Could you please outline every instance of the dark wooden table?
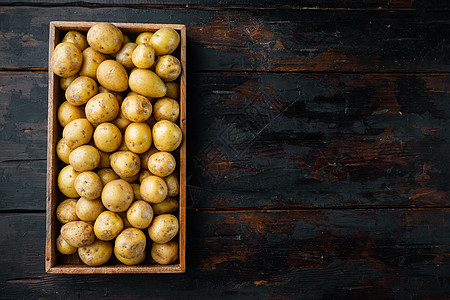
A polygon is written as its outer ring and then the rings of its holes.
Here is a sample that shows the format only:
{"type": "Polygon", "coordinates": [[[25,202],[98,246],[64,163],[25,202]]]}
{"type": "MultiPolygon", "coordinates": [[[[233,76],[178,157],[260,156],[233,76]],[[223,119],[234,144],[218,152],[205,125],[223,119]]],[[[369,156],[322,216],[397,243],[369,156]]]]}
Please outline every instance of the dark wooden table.
{"type": "Polygon", "coordinates": [[[11,299],[61,299],[105,297],[195,299],[286,299],[438,299],[450,296],[450,212],[449,208],[450,154],[450,2],[438,0],[359,0],[241,1],[221,0],[117,1],[95,0],[86,2],[25,0],[18,2],[5,0],[0,3],[0,298],[11,299]],[[48,27],[51,20],[74,20],[187,24],[188,29],[188,201],[187,270],[186,274],[112,275],[49,275],[44,272],[48,27]]]}

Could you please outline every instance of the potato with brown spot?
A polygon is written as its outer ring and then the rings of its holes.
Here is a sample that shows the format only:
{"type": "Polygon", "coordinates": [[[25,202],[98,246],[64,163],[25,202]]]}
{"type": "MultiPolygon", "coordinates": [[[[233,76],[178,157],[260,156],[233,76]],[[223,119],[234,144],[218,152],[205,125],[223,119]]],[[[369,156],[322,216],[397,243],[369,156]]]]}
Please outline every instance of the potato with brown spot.
{"type": "Polygon", "coordinates": [[[69,156],[69,161],[73,168],[78,172],[82,172],[91,170],[95,169],[98,165],[100,161],[100,156],[99,152],[95,147],[88,145],[82,145],[71,152],[69,156]]]}
{"type": "Polygon", "coordinates": [[[132,54],[138,45],[135,43],[128,43],[123,45],[121,49],[117,52],[116,59],[116,61],[123,65],[125,68],[130,69],[134,68],[135,66],[132,60],[132,54]]]}
{"type": "Polygon", "coordinates": [[[113,243],[99,240],[95,240],[91,245],[83,247],[78,248],[78,252],[79,256],[84,263],[90,266],[98,266],[104,264],[109,260],[112,255],[113,251],[113,243]]]}
{"type": "Polygon", "coordinates": [[[57,207],[56,212],[56,216],[59,221],[64,224],[74,221],[80,220],[76,213],[76,211],[77,199],[75,199],[69,198],[60,203],[57,207]]]}
{"type": "Polygon", "coordinates": [[[160,177],[165,177],[170,175],[175,169],[176,165],[176,161],[173,155],[167,152],[159,152],[155,153],[149,158],[148,163],[148,170],[153,174],[160,177]]]}
{"type": "Polygon", "coordinates": [[[75,189],[80,196],[85,198],[89,200],[92,200],[100,197],[102,190],[103,186],[99,176],[95,173],[91,171],[86,171],[79,174],[76,179],[74,183],[75,189]]]}
{"type": "Polygon", "coordinates": [[[97,125],[105,122],[109,122],[115,119],[119,111],[119,105],[114,95],[110,93],[100,93],[95,96],[88,101],[86,105],[85,110],[86,117],[92,124],[97,125]]]}
{"type": "Polygon", "coordinates": [[[126,265],[135,265],[140,263],[144,261],[146,257],[146,255],[145,251],[139,256],[135,258],[129,259],[123,257],[118,254],[116,248],[114,248],[114,253],[117,259],[121,262],[126,265]]]}
{"type": "Polygon", "coordinates": [[[80,220],[89,222],[91,221],[95,221],[97,218],[105,209],[100,199],[89,200],[85,198],[81,197],[78,201],[76,205],[76,214],[80,220]]]}
{"type": "Polygon", "coordinates": [[[128,74],[125,68],[118,62],[114,60],[104,60],[98,67],[96,73],[97,79],[100,84],[104,87],[110,90],[117,92],[121,92],[125,91],[128,87],[128,74]]]}
{"type": "Polygon", "coordinates": [[[155,72],[164,82],[168,82],[176,80],[181,73],[182,70],[180,61],[175,57],[171,55],[164,55],[159,57],[156,63],[155,68],[155,72]]]}
{"type": "Polygon", "coordinates": [[[79,196],[75,188],[74,189],[74,184],[77,177],[80,173],[74,170],[72,166],[68,165],[68,166],[64,167],[60,172],[57,179],[58,186],[60,190],[65,196],[73,198],[77,198],[79,196]]]}
{"type": "Polygon", "coordinates": [[[146,238],[144,234],[140,229],[134,228],[127,228],[120,233],[117,237],[115,243],[115,249],[120,256],[127,259],[131,259],[136,258],[140,256],[144,253],[146,244],[146,238]]]}
{"type": "Polygon", "coordinates": [[[65,101],[59,106],[58,111],[58,120],[60,124],[64,127],[69,123],[74,120],[82,118],[85,118],[85,114],[84,107],[76,106],[73,105],[66,101],[65,101]]]}
{"type": "Polygon", "coordinates": [[[72,150],[84,144],[88,144],[91,139],[93,132],[93,126],[88,120],[84,118],[80,118],[72,121],[65,126],[63,130],[63,137],[64,141],[72,150]]]}
{"type": "Polygon", "coordinates": [[[114,212],[108,211],[104,211],[100,213],[96,220],[95,219],[94,228],[95,236],[99,239],[105,241],[109,241],[115,238],[123,230],[124,226],[122,219],[119,215],[114,212]]]}
{"type": "Polygon", "coordinates": [[[141,197],[146,201],[150,203],[159,203],[163,201],[167,196],[167,186],[164,180],[157,176],[150,176],[146,178],[141,182],[140,191],[141,197]]]}
{"type": "Polygon", "coordinates": [[[83,58],[81,52],[74,43],[66,42],[62,42],[56,46],[54,50],[50,61],[50,65],[53,72],[57,75],[61,77],[69,77],[75,75],[79,70],[81,66],[83,58]]]}
{"type": "Polygon", "coordinates": [[[144,122],[149,118],[152,113],[152,105],[149,100],[145,97],[141,95],[136,94],[132,95],[126,97],[122,103],[121,110],[124,116],[129,120],[133,122],[144,122]]]}
{"type": "Polygon", "coordinates": [[[86,37],[81,33],[77,31],[75,31],[71,30],[73,31],[68,31],[65,35],[62,41],[63,42],[69,42],[74,43],[81,52],[87,48],[88,47],[88,43],[86,37]]]}
{"type": "Polygon", "coordinates": [[[96,147],[102,151],[110,153],[118,149],[122,141],[122,135],[119,129],[114,124],[110,123],[103,123],[98,125],[94,132],[93,136],[94,142],[96,147]]]}
{"type": "Polygon", "coordinates": [[[159,243],[166,243],[173,239],[177,235],[179,228],[178,218],[171,214],[163,214],[155,217],[151,224],[148,228],[148,232],[149,236],[154,242],[159,243]]]}
{"type": "Polygon", "coordinates": [[[69,164],[69,158],[71,151],[70,147],[69,147],[65,144],[64,139],[60,139],[62,140],[59,140],[56,147],[56,151],[57,155],[60,159],[62,161],[67,164],[69,164]]]}
{"type": "Polygon", "coordinates": [[[109,168],[103,168],[97,172],[97,174],[100,178],[102,182],[103,186],[104,186],[108,183],[114,180],[119,179],[118,175],[111,169],[109,168]]]}
{"type": "Polygon", "coordinates": [[[115,173],[122,177],[132,177],[139,173],[140,167],[140,160],[138,155],[130,151],[119,151],[111,154],[110,158],[111,166],[115,173]]]}
{"type": "Polygon", "coordinates": [[[173,28],[165,27],[156,31],[152,36],[150,40],[151,45],[155,50],[157,56],[165,55],[170,54],[177,48],[180,42],[180,37],[177,31],[176,32],[173,28]]]}
{"type": "Polygon", "coordinates": [[[163,244],[155,243],[152,244],[151,253],[152,258],[159,264],[165,265],[173,263],[178,257],[178,242],[174,241],[172,241],[163,244]]]}
{"type": "Polygon", "coordinates": [[[126,145],[129,150],[135,153],[143,153],[147,151],[150,147],[152,142],[152,133],[151,129],[148,124],[144,123],[131,123],[126,129],[124,137],[126,145]]]}
{"type": "Polygon", "coordinates": [[[167,88],[164,83],[158,75],[151,71],[147,69],[135,69],[131,71],[129,79],[129,86],[132,91],[146,97],[158,98],[166,96],[167,88]]]}
{"type": "Polygon", "coordinates": [[[103,205],[109,210],[115,212],[122,212],[127,210],[131,204],[133,200],[134,196],[133,189],[130,184],[122,179],[118,179],[110,182],[105,185],[102,192],[101,197],[103,205]]]}
{"type": "Polygon", "coordinates": [[[137,46],[132,53],[131,60],[132,58],[132,62],[136,67],[141,68],[149,68],[154,64],[155,60],[155,51],[150,44],[144,43],[138,45],[137,46]]]}
{"type": "Polygon", "coordinates": [[[154,204],[152,204],[153,211],[155,216],[156,215],[169,214],[177,210],[179,206],[178,200],[174,198],[168,196],[165,200],[160,203],[154,204]]]}
{"type": "Polygon", "coordinates": [[[153,115],[156,121],[167,120],[174,122],[178,119],[180,111],[179,103],[175,100],[170,98],[164,97],[165,98],[158,99],[153,108],[153,115]]]}
{"type": "Polygon", "coordinates": [[[168,189],[168,196],[173,197],[178,195],[179,193],[179,183],[176,175],[174,174],[172,174],[168,176],[164,178],[163,178],[167,185],[168,189]]]}
{"type": "Polygon", "coordinates": [[[93,243],[95,239],[94,231],[93,226],[86,222],[82,221],[74,221],[66,224],[62,226],[61,231],[61,235],[66,242],[73,247],[77,248],[87,246],[93,243]]]}
{"type": "Polygon", "coordinates": [[[170,152],[178,148],[182,141],[182,133],[180,127],[174,123],[170,121],[166,120],[161,120],[154,125],[152,129],[152,134],[153,142],[155,146],[159,151],[163,151],[170,152]]]}
{"type": "Polygon", "coordinates": [[[116,98],[116,99],[120,106],[124,99],[123,96],[124,95],[120,92],[116,92],[108,89],[102,86],[99,86],[98,92],[101,93],[109,93],[113,94],[116,98]]]}
{"type": "Polygon", "coordinates": [[[61,253],[65,255],[70,255],[75,253],[76,251],[77,253],[77,248],[70,245],[63,239],[61,235],[59,235],[56,240],[56,244],[57,250],[61,253]]]}
{"type": "Polygon", "coordinates": [[[151,37],[153,36],[153,32],[142,32],[137,36],[136,41],[135,39],[136,44],[143,44],[145,43],[150,44],[151,37]]]}
{"type": "Polygon", "coordinates": [[[102,53],[109,54],[117,52],[121,48],[123,41],[123,34],[119,28],[114,25],[110,23],[97,23],[88,30],[87,36],[87,40],[90,46],[97,51],[102,53]]]}
{"type": "Polygon", "coordinates": [[[95,50],[94,48],[90,47],[86,49],[85,49],[82,54],[83,58],[83,62],[79,71],[80,76],[87,76],[95,80],[97,80],[97,76],[96,74],[98,66],[104,61],[108,59],[108,56],[95,50]]]}
{"type": "Polygon", "coordinates": [[[150,204],[141,200],[139,200],[132,203],[132,204],[127,211],[127,218],[131,225],[136,228],[143,229],[148,227],[152,221],[153,217],[153,210],[150,204]]]}
{"type": "MultiPolygon", "coordinates": [[[[151,146],[146,152],[139,154],[139,156],[141,160],[141,165],[142,169],[148,169],[148,160],[151,155],[159,151],[153,146],[151,146]]],[[[141,182],[143,181],[141,180],[140,180],[141,182]]]]}
{"type": "Polygon", "coordinates": [[[98,91],[98,87],[96,82],[92,78],[85,76],[79,76],[70,84],[65,93],[66,100],[71,104],[75,106],[79,106],[87,103],[89,99],[96,95],[98,91]]]}

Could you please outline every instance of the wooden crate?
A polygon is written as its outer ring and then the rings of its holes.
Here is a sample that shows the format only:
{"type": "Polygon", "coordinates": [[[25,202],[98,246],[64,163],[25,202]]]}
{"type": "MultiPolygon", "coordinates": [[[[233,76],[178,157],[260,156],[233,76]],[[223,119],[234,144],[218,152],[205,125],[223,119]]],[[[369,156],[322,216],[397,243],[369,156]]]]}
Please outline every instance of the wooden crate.
{"type": "MultiPolygon", "coordinates": [[[[178,237],[179,247],[179,259],[172,265],[159,265],[152,262],[147,248],[147,258],[141,265],[129,266],[120,263],[113,256],[108,263],[102,266],[92,267],[84,265],[76,254],[71,256],[64,256],[57,251],[55,242],[61,226],[56,217],[56,208],[64,196],[60,192],[57,185],[57,176],[63,164],[56,155],[56,144],[61,137],[62,129],[57,119],[57,110],[59,105],[64,99],[64,91],[59,88],[59,77],[55,75],[49,66],[48,121],[47,179],[46,212],[46,259],[45,268],[48,273],[100,274],[115,273],[180,273],[185,271],[186,217],[186,29],[185,25],[171,24],[112,23],[126,34],[135,35],[145,31],[155,31],[164,27],[170,27],[176,30],[180,35],[181,40],[180,45],[173,55],[179,57],[182,65],[182,72],[180,76],[180,116],[178,122],[183,134],[183,140],[177,152],[177,160],[179,164],[179,178],[180,186],[178,215],[180,226],[178,237]]],[[[56,21],[50,23],[49,46],[49,61],[56,46],[62,39],[65,31],[74,30],[86,33],[96,22],[72,22],[56,21]]]]}

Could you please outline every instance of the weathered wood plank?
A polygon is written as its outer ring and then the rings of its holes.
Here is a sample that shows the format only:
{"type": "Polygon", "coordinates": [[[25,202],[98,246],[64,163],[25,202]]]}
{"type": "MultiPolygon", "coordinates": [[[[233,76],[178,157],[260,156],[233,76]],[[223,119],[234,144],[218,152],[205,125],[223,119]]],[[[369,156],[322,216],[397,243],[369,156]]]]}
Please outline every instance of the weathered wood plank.
{"type": "Polygon", "coordinates": [[[330,210],[250,212],[191,212],[188,216],[188,233],[187,270],[186,274],[166,275],[149,275],[65,276],[44,274],[44,250],[45,230],[43,214],[26,214],[0,215],[0,250],[0,290],[3,298],[27,298],[31,295],[35,298],[97,298],[102,296],[136,298],[149,295],[165,298],[198,298],[199,294],[210,297],[211,293],[221,298],[267,299],[272,297],[283,298],[320,299],[352,298],[359,299],[406,299],[441,298],[450,296],[450,240],[447,229],[450,222],[450,211],[446,209],[417,209],[413,210],[330,210]]]}
{"type": "Polygon", "coordinates": [[[50,7],[0,7],[0,68],[47,68],[48,23],[53,20],[67,20],[169,23],[182,23],[188,25],[188,68],[192,71],[212,70],[283,71],[367,72],[394,71],[450,71],[450,66],[450,43],[447,37],[450,35],[450,22],[447,11],[424,12],[410,11],[375,11],[347,10],[336,11],[320,10],[257,10],[249,11],[238,9],[222,10],[168,9],[144,9],[117,7],[109,8],[85,8],[68,6],[63,9],[50,7]]]}
{"type": "MultiPolygon", "coordinates": [[[[449,75],[403,74],[237,74],[195,73],[189,78],[188,87],[188,104],[189,137],[188,148],[188,206],[198,208],[269,208],[367,206],[448,206],[449,194],[447,179],[450,175],[449,132],[450,101],[448,101],[450,80],[449,75]]],[[[4,83],[0,95],[3,121],[0,130],[1,143],[0,158],[3,209],[44,209],[44,202],[35,201],[34,195],[44,195],[45,162],[46,144],[46,99],[46,73],[0,73],[0,82],[4,83]],[[21,131],[16,128],[30,129],[21,131]]]]}

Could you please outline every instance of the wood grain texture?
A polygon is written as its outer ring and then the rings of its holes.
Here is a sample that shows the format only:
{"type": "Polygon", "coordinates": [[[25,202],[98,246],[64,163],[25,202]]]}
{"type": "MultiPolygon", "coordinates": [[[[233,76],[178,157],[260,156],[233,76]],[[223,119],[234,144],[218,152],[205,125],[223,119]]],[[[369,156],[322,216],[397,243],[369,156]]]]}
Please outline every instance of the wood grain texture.
{"type": "Polygon", "coordinates": [[[43,214],[14,214],[1,216],[0,247],[0,266],[2,270],[0,277],[0,290],[4,298],[17,298],[26,293],[34,298],[97,298],[103,296],[137,298],[146,295],[161,298],[191,298],[209,299],[213,296],[228,299],[267,299],[271,298],[284,299],[344,299],[408,299],[441,298],[450,296],[449,260],[450,240],[447,231],[450,220],[450,211],[446,209],[426,209],[400,210],[324,210],[290,211],[190,212],[188,218],[188,270],[186,274],[168,275],[89,275],[81,276],[44,274],[44,243],[45,231],[43,214]]]}
{"type": "Polygon", "coordinates": [[[84,8],[68,6],[63,9],[56,7],[0,7],[0,68],[47,68],[47,56],[48,25],[51,20],[110,21],[113,14],[115,22],[179,23],[188,25],[188,52],[191,53],[188,68],[193,71],[307,71],[339,72],[430,71],[448,72],[450,68],[450,60],[447,54],[450,50],[450,43],[448,39],[450,32],[450,22],[447,11],[426,12],[414,11],[379,11],[343,10],[339,11],[317,10],[245,10],[241,9],[217,10],[170,9],[106,8],[84,8]]]}

